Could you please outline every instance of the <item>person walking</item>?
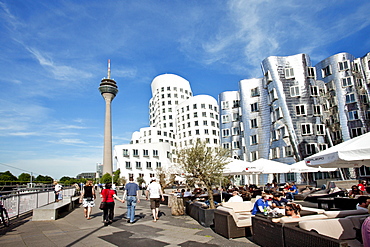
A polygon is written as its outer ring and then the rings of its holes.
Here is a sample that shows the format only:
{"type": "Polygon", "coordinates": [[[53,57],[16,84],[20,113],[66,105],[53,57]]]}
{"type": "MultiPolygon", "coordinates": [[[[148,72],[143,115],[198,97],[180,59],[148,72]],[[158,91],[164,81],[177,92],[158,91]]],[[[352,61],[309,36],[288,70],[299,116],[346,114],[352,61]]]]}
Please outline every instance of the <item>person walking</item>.
{"type": "Polygon", "coordinates": [[[148,187],[147,186],[146,195],[146,199],[147,201],[150,197],[150,207],[152,211],[153,218],[153,222],[155,222],[159,219],[158,215],[159,211],[160,199],[164,202],[164,198],[162,190],[160,184],[159,185],[156,181],[156,178],[152,178],[152,180],[148,187]]]}
{"type": "Polygon", "coordinates": [[[114,190],[111,190],[112,186],[112,184],[111,183],[107,183],[106,185],[105,183],[105,189],[102,190],[101,194],[102,202],[106,202],[106,206],[103,210],[103,219],[104,225],[107,225],[113,222],[114,212],[114,208],[115,204],[114,199],[116,199],[121,202],[124,203],[124,201],[120,199],[119,198],[116,194],[114,190]]]}
{"type": "Polygon", "coordinates": [[[60,185],[56,180],[54,183],[55,202],[57,202],[63,199],[62,194],[62,185],[60,185]]]}
{"type": "Polygon", "coordinates": [[[84,215],[88,220],[91,219],[90,215],[93,207],[95,206],[95,202],[94,201],[96,198],[96,196],[92,181],[87,181],[85,185],[82,189],[82,190],[80,198],[80,204],[81,202],[84,208],[84,215]]]}
{"type": "Polygon", "coordinates": [[[132,180],[134,180],[133,177],[130,177],[129,180],[130,181],[126,184],[124,192],[123,201],[124,201],[126,197],[127,205],[127,219],[128,217],[127,223],[129,223],[133,224],[135,220],[135,211],[136,203],[140,203],[140,189],[138,185],[132,180]]]}

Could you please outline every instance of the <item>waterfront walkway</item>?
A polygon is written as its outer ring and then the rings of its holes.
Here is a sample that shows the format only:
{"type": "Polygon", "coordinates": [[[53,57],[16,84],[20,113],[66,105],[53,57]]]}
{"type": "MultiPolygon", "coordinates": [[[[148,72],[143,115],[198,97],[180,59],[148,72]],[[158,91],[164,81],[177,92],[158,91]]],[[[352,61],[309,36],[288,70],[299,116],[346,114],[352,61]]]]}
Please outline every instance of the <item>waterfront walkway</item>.
{"type": "Polygon", "coordinates": [[[97,208],[101,200],[98,199],[92,213],[92,219],[88,220],[84,217],[82,205],[59,219],[54,221],[32,221],[32,215],[30,215],[13,220],[10,227],[0,229],[0,246],[5,247],[15,246],[19,247],[26,246],[97,246],[146,246],[144,247],[168,246],[258,246],[246,238],[241,238],[229,240],[217,234],[210,228],[206,228],[200,225],[189,216],[172,216],[169,207],[165,205],[160,205],[161,216],[157,222],[152,222],[152,219],[148,201],[143,200],[136,206],[136,213],[137,221],[133,224],[129,224],[125,218],[126,209],[126,205],[116,201],[114,222],[108,226],[103,226],[102,219],[102,211],[97,208]]]}

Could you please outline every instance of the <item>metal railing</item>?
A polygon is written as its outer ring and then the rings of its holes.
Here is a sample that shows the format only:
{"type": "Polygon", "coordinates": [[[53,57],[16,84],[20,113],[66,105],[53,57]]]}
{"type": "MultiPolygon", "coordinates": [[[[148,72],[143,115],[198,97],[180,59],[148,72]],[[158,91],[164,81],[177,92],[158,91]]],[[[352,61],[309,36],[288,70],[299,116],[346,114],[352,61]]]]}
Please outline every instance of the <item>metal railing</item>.
{"type": "MultiPolygon", "coordinates": [[[[55,202],[55,194],[53,188],[44,189],[46,188],[31,188],[29,189],[25,189],[14,191],[9,194],[4,195],[0,197],[1,203],[5,207],[8,212],[10,218],[17,217],[23,214],[31,211],[36,208],[55,202]]],[[[69,198],[75,195],[76,187],[68,187],[63,189],[63,198],[69,198]]]]}

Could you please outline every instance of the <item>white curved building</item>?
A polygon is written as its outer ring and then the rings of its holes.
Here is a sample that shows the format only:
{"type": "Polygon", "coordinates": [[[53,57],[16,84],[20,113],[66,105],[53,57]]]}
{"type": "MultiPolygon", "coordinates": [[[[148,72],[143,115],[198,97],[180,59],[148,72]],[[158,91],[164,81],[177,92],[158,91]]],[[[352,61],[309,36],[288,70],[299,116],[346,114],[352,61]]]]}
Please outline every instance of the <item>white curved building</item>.
{"type": "Polygon", "coordinates": [[[182,148],[193,145],[197,139],[204,141],[206,141],[209,146],[219,146],[219,125],[218,104],[216,100],[212,97],[208,95],[198,95],[193,97],[192,97],[178,105],[176,112],[177,114],[177,135],[178,147],[182,148]]]}
{"type": "Polygon", "coordinates": [[[193,96],[189,82],[180,76],[172,74],[163,74],[154,78],[151,84],[152,93],[152,97],[149,102],[149,112],[150,126],[141,129],[132,134],[131,144],[119,145],[115,146],[115,156],[117,164],[117,168],[120,168],[122,176],[127,178],[132,177],[135,179],[142,176],[148,183],[151,177],[156,176],[156,168],[162,168],[166,169],[174,165],[175,157],[175,151],[177,147],[181,148],[191,145],[198,138],[209,143],[210,147],[219,145],[219,124],[218,105],[216,99],[207,95],[203,95],[193,96]]]}

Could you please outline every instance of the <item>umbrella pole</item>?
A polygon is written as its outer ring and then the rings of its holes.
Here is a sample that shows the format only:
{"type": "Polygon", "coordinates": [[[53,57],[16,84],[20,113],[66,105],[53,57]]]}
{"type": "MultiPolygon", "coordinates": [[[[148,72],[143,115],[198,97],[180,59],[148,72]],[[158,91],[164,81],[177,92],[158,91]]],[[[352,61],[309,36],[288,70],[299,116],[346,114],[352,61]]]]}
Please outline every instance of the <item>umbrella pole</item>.
{"type": "Polygon", "coordinates": [[[338,168],[338,169],[340,173],[340,175],[343,181],[344,179],[345,181],[343,173],[341,168],[338,168]]]}

